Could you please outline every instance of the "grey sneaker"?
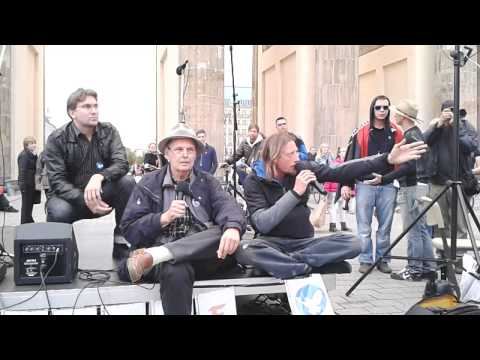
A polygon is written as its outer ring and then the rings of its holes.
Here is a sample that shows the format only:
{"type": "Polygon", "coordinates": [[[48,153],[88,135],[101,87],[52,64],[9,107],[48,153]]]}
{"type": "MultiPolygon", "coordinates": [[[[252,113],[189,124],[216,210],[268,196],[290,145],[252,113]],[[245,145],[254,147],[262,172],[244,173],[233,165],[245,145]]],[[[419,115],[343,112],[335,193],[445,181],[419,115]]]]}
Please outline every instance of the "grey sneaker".
{"type": "Polygon", "coordinates": [[[359,272],[362,273],[366,273],[371,266],[371,264],[365,263],[360,263],[359,272]]]}
{"type": "Polygon", "coordinates": [[[387,274],[392,272],[392,269],[390,268],[388,263],[384,262],[380,262],[377,266],[377,268],[380,272],[385,273],[387,274]]]}

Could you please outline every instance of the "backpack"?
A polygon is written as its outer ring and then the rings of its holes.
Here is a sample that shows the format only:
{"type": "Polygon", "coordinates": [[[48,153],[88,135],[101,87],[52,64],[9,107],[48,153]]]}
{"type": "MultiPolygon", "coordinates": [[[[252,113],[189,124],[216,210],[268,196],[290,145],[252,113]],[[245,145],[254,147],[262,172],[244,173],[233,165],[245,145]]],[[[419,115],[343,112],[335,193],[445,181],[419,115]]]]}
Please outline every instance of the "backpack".
{"type": "Polygon", "coordinates": [[[480,306],[473,303],[460,303],[457,296],[455,294],[454,286],[446,280],[430,280],[426,286],[425,293],[422,300],[413,305],[404,315],[480,315],[480,306]]]}

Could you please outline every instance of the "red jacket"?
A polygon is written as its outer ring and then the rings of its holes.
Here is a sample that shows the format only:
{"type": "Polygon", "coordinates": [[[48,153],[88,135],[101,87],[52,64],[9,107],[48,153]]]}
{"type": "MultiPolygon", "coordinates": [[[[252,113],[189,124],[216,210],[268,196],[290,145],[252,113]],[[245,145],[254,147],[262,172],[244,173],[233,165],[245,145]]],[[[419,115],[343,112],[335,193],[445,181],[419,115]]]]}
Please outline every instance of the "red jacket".
{"type": "MultiPolygon", "coordinates": [[[[336,192],[337,190],[338,183],[330,182],[325,182],[324,185],[324,190],[327,192],[336,192]]],[[[340,157],[337,157],[333,162],[332,160],[331,166],[334,167],[344,162],[343,161],[340,157]]]]}

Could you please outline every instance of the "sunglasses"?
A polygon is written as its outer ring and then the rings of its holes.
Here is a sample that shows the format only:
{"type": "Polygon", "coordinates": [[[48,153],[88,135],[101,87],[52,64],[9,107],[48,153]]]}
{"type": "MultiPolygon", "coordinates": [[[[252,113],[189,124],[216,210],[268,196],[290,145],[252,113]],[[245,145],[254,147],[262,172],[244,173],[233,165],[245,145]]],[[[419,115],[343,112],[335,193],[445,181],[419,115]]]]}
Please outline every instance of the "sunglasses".
{"type": "Polygon", "coordinates": [[[374,109],[377,111],[384,110],[386,110],[384,111],[389,110],[389,106],[374,106],[374,109]]]}

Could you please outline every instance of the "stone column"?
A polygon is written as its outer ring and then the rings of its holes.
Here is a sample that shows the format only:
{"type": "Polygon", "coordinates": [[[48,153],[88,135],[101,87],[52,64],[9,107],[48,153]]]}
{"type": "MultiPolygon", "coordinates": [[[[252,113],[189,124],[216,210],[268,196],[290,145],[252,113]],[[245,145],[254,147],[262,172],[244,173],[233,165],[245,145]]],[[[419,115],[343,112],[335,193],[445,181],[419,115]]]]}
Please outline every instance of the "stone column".
{"type": "Polygon", "coordinates": [[[316,70],[315,103],[314,145],[318,145],[324,142],[329,143],[331,151],[335,153],[338,147],[345,146],[353,129],[358,126],[358,65],[359,49],[358,45],[316,45],[315,66],[316,70]]]}
{"type": "Polygon", "coordinates": [[[414,100],[417,104],[419,109],[418,118],[424,121],[419,125],[424,131],[431,120],[435,117],[438,112],[439,104],[436,103],[434,93],[435,63],[435,46],[429,45],[417,45],[415,48],[415,96],[414,100]]]}
{"type": "Polygon", "coordinates": [[[196,130],[202,128],[206,130],[207,134],[207,143],[215,147],[220,162],[224,157],[224,49],[223,45],[183,45],[179,47],[179,64],[188,58],[189,63],[189,81],[184,104],[187,124],[196,130]]]}

